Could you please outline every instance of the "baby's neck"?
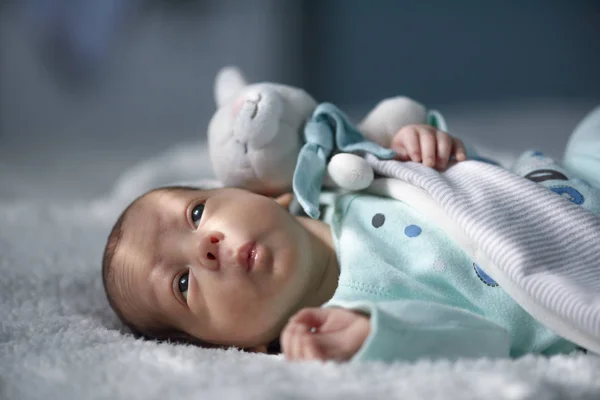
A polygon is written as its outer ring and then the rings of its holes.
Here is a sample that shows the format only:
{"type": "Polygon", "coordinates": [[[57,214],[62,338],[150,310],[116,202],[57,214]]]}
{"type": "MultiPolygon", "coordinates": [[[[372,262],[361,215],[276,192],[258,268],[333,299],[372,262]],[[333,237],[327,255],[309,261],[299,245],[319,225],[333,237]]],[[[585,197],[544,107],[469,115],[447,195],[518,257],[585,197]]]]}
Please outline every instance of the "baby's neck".
{"type": "Polygon", "coordinates": [[[333,239],[329,225],[321,221],[305,217],[297,217],[300,223],[312,235],[313,248],[315,252],[315,260],[322,268],[316,271],[313,287],[315,291],[311,299],[311,304],[307,307],[317,307],[322,305],[332,298],[337,288],[339,275],[339,267],[333,239]]]}

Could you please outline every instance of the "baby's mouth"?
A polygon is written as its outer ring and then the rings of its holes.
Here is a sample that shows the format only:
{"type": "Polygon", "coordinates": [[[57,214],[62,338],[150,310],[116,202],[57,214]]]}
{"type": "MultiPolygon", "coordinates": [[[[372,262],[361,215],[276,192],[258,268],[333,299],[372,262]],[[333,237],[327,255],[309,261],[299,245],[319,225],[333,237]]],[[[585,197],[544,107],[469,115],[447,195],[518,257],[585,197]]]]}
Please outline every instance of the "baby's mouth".
{"type": "Polygon", "coordinates": [[[247,271],[250,272],[253,268],[255,264],[258,254],[257,247],[255,242],[248,242],[238,249],[237,254],[237,260],[239,265],[247,271]]]}

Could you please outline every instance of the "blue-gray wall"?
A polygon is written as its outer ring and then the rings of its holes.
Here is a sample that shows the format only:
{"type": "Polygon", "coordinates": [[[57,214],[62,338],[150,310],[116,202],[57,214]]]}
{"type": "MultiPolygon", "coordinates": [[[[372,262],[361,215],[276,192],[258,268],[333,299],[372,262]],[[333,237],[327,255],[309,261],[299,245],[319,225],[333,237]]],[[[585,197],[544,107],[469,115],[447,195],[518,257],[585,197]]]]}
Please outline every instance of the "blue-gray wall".
{"type": "Polygon", "coordinates": [[[484,101],[506,101],[536,98],[600,99],[600,0],[462,0],[458,1],[436,0],[309,0],[304,2],[305,21],[304,44],[304,80],[308,89],[320,98],[344,104],[370,104],[384,97],[403,93],[429,104],[477,103],[484,101]]]}

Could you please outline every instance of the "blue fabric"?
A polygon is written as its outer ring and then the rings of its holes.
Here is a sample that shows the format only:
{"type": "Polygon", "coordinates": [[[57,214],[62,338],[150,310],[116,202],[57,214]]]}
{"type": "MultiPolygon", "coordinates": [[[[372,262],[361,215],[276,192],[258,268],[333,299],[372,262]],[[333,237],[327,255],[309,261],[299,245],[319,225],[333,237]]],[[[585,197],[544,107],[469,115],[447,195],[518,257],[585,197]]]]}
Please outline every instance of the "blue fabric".
{"type": "Polygon", "coordinates": [[[364,138],[361,132],[350,123],[346,115],[331,103],[322,103],[315,110],[310,120],[306,123],[304,131],[305,144],[300,150],[293,178],[293,191],[298,201],[308,216],[315,219],[319,218],[319,198],[328,160],[336,152],[368,152],[382,159],[391,159],[397,154],[392,150],[384,148],[375,143],[364,138]]]}
{"type": "Polygon", "coordinates": [[[412,361],[422,357],[430,358],[491,357],[517,357],[529,353],[557,354],[572,351],[577,347],[537,321],[521,307],[440,228],[435,222],[398,200],[366,194],[345,194],[338,196],[325,213],[325,221],[330,225],[340,268],[338,288],[326,307],[336,306],[364,312],[370,315],[371,331],[365,342],[352,361],[378,360],[383,361],[405,360],[412,361]]]}

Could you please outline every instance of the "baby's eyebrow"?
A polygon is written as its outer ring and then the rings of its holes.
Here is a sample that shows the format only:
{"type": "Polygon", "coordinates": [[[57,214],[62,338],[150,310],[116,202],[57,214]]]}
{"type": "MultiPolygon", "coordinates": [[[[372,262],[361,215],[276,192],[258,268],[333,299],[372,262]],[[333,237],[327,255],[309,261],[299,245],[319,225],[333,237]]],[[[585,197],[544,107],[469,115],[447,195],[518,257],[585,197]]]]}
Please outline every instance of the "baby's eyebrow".
{"type": "Polygon", "coordinates": [[[150,272],[147,278],[150,288],[151,295],[154,299],[154,304],[158,305],[161,314],[166,313],[165,308],[164,299],[167,298],[171,299],[174,295],[172,292],[173,284],[171,281],[171,274],[170,272],[172,268],[167,268],[166,264],[159,262],[157,263],[153,263],[150,267],[150,272]]]}
{"type": "MultiPolygon", "coordinates": [[[[186,202],[181,205],[173,206],[175,205],[169,205],[170,209],[165,212],[159,213],[157,217],[157,230],[156,241],[159,242],[162,236],[171,229],[175,226],[179,228],[182,223],[187,223],[187,211],[188,203],[186,202]]],[[[153,244],[156,246],[156,243],[153,244]]]]}

